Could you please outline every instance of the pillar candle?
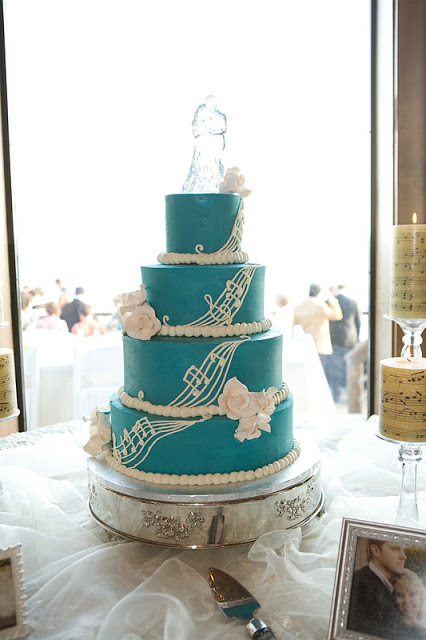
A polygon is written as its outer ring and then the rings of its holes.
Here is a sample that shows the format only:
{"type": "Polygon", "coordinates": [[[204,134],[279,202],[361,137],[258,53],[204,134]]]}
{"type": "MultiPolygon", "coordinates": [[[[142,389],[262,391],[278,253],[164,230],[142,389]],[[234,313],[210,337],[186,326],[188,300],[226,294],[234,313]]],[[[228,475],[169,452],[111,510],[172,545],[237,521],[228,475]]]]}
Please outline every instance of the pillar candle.
{"type": "Polygon", "coordinates": [[[421,319],[426,318],[426,224],[405,224],[395,226],[393,234],[393,251],[391,285],[391,316],[399,318],[421,319]]]}
{"type": "Polygon", "coordinates": [[[0,420],[14,416],[19,414],[17,403],[13,351],[8,348],[0,348],[0,420]]]}
{"type": "Polygon", "coordinates": [[[426,358],[399,358],[386,358],[380,362],[380,396],[379,419],[379,431],[384,437],[405,442],[426,442],[426,358]]]}

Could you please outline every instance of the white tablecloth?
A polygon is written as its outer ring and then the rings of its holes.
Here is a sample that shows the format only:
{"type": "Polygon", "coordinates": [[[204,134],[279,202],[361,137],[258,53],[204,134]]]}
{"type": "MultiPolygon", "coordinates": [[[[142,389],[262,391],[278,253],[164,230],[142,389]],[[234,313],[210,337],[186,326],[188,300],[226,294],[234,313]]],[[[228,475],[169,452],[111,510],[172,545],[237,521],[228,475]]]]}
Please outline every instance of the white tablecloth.
{"type": "MultiPolygon", "coordinates": [[[[35,329],[23,332],[24,352],[24,366],[27,400],[27,410],[30,429],[41,426],[50,425],[71,420],[82,415],[89,415],[90,411],[74,415],[76,396],[75,366],[82,354],[89,352],[95,353],[108,348],[122,347],[122,332],[115,331],[101,336],[82,338],[68,332],[35,329]],[[36,352],[35,370],[32,372],[32,364],[28,357],[30,352],[36,352]],[[36,405],[33,416],[32,409],[33,401],[36,405]]],[[[90,383],[86,380],[88,386],[101,385],[115,391],[121,386],[123,379],[122,370],[106,365],[101,380],[98,372],[92,376],[90,383]]]]}
{"type": "MultiPolygon", "coordinates": [[[[87,437],[87,425],[78,422],[51,427],[0,439],[0,548],[21,544],[28,614],[31,640],[199,640],[236,640],[248,637],[242,622],[225,620],[211,596],[206,577],[210,565],[226,570],[246,585],[262,603],[261,616],[271,625],[278,639],[326,640],[342,516],[371,521],[394,522],[400,487],[401,468],[397,458],[397,446],[379,440],[375,435],[374,418],[367,422],[361,418],[336,416],[333,423],[298,418],[296,432],[317,441],[322,455],[322,484],[325,494],[325,513],[304,528],[265,534],[252,545],[206,550],[172,550],[130,541],[110,541],[107,535],[90,517],[87,506],[86,455],[81,448],[87,437]]],[[[426,525],[426,472],[422,463],[418,475],[420,526],[426,525]]]]}

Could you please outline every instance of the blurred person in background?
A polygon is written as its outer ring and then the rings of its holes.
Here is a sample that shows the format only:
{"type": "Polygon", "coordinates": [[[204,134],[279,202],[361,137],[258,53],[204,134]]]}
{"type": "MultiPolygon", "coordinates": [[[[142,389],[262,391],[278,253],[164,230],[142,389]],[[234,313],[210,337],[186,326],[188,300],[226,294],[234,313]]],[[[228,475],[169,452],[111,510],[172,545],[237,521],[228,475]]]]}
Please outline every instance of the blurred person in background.
{"type": "Polygon", "coordinates": [[[326,294],[320,296],[321,288],[319,284],[311,284],[309,290],[309,297],[300,304],[295,307],[294,311],[293,326],[300,325],[306,333],[312,335],[318,353],[328,382],[330,374],[330,357],[333,351],[330,334],[330,320],[341,320],[343,316],[338,300],[333,295],[331,291],[326,294]]]}
{"type": "Polygon", "coordinates": [[[292,331],[294,314],[294,307],[290,302],[289,298],[286,294],[280,293],[276,295],[276,309],[272,315],[271,313],[273,324],[281,330],[285,339],[291,339],[292,335],[292,331]]]}
{"type": "Polygon", "coordinates": [[[31,299],[30,305],[31,309],[31,317],[33,322],[36,322],[40,318],[45,315],[45,306],[48,301],[45,295],[44,290],[40,287],[36,287],[30,291],[31,299]]]}
{"type": "Polygon", "coordinates": [[[57,302],[61,312],[64,305],[71,302],[72,298],[63,284],[62,280],[58,278],[55,282],[57,297],[57,302]]]}
{"type": "Polygon", "coordinates": [[[32,296],[29,287],[24,287],[21,293],[21,318],[22,330],[26,330],[30,326],[32,322],[32,314],[31,316],[32,310],[31,304],[32,296]]]}
{"type": "Polygon", "coordinates": [[[46,315],[42,317],[36,322],[35,327],[37,329],[50,329],[64,331],[68,331],[68,327],[65,321],[60,318],[60,312],[58,304],[54,302],[48,302],[45,306],[46,315]]]}
{"type": "Polygon", "coordinates": [[[80,311],[85,303],[85,291],[83,287],[77,287],[75,290],[75,294],[74,298],[72,302],[66,303],[62,309],[61,318],[67,323],[68,329],[71,333],[73,327],[76,323],[80,322],[80,311]]]}
{"type": "Polygon", "coordinates": [[[118,314],[118,310],[123,303],[122,295],[120,294],[114,297],[113,301],[115,308],[114,312],[111,315],[107,322],[106,326],[109,331],[121,331],[122,329],[121,323],[118,314]]]}
{"type": "Polygon", "coordinates": [[[333,351],[331,358],[330,372],[331,376],[329,383],[335,402],[339,400],[342,389],[346,388],[347,382],[347,376],[346,355],[358,344],[361,324],[360,314],[357,302],[345,295],[346,289],[346,285],[338,285],[336,293],[336,297],[342,311],[342,318],[339,320],[330,320],[330,334],[333,351]]]}
{"type": "Polygon", "coordinates": [[[83,303],[79,311],[79,322],[74,324],[71,331],[73,334],[80,335],[85,337],[89,337],[95,335],[102,335],[106,333],[106,327],[100,323],[94,318],[91,307],[83,303]]]}

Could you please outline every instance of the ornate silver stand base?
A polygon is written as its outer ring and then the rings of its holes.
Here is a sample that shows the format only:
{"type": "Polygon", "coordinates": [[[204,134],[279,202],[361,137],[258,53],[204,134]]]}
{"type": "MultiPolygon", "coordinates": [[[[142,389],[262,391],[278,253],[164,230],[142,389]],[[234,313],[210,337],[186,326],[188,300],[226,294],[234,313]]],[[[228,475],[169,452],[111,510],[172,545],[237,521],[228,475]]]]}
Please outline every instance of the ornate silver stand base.
{"type": "Polygon", "coordinates": [[[302,448],[301,454],[295,463],[286,469],[270,477],[258,480],[233,484],[192,487],[181,487],[151,484],[129,478],[115,471],[102,459],[90,458],[88,463],[89,481],[89,508],[94,519],[103,527],[114,534],[147,543],[174,548],[208,548],[251,543],[266,532],[302,526],[320,512],[323,502],[323,496],[320,484],[320,471],[319,452],[317,447],[298,438],[302,448]]]}

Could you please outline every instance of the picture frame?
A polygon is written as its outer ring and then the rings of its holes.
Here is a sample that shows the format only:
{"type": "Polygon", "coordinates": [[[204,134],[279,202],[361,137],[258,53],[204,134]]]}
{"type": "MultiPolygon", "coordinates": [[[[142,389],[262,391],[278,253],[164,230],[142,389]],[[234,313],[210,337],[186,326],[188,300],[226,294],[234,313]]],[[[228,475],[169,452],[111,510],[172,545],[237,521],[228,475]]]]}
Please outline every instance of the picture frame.
{"type": "Polygon", "coordinates": [[[426,531],[405,527],[343,518],[328,634],[328,640],[390,640],[406,638],[417,640],[426,639],[426,531]]]}
{"type": "Polygon", "coordinates": [[[16,640],[27,637],[29,633],[26,616],[21,557],[21,545],[17,545],[6,549],[0,549],[0,640],[16,640]]]}

